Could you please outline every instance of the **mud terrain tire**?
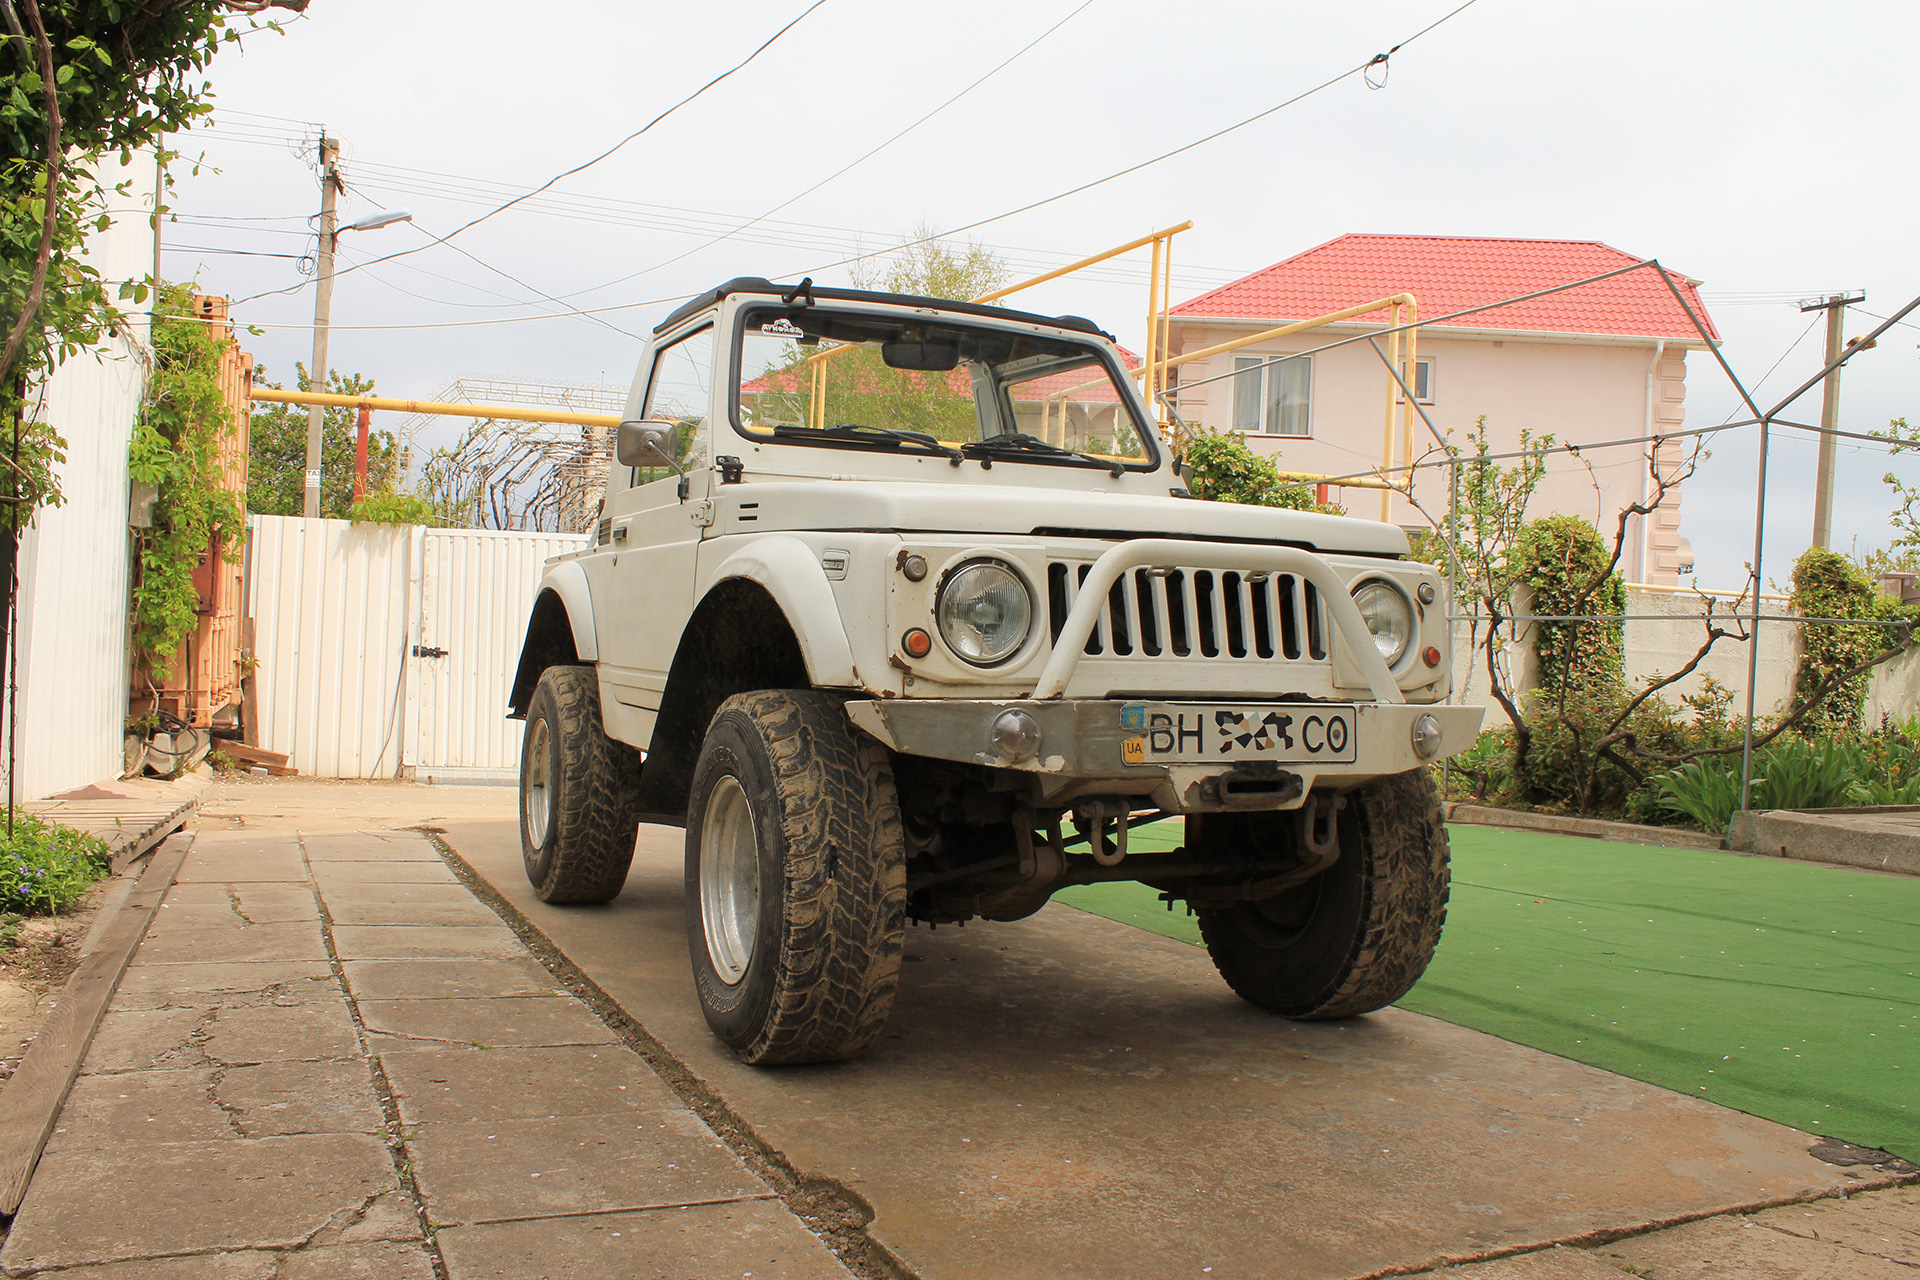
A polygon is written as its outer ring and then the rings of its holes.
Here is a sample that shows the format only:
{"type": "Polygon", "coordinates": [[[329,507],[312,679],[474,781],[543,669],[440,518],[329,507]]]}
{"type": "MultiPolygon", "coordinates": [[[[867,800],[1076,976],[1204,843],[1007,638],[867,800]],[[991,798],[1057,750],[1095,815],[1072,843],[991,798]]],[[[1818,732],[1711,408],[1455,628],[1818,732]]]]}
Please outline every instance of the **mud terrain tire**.
{"type": "Polygon", "coordinates": [[[632,859],[638,823],[638,761],[632,750],[607,738],[601,720],[597,679],[592,667],[552,666],[543,671],[528,707],[520,773],[520,820],[525,871],[537,897],[552,904],[601,903],[614,899],[623,887],[632,859]]]}
{"type": "Polygon", "coordinates": [[[853,728],[838,698],[812,691],[769,690],[734,696],[721,705],[708,729],[693,777],[687,824],[685,894],[689,950],[702,1009],[711,1028],[743,1061],[758,1065],[826,1062],[858,1055],[878,1037],[890,1012],[901,962],[906,904],[905,847],[898,797],[886,749],[853,728]]]}
{"type": "Polygon", "coordinates": [[[1340,816],[1341,856],[1328,871],[1270,900],[1198,910],[1200,929],[1214,963],[1233,991],[1252,1003],[1297,1020],[1331,1019],[1367,1013],[1389,1005],[1405,994],[1426,970],[1444,925],[1450,880],[1447,833],[1436,790],[1424,769],[1387,777],[1347,794],[1348,804],[1340,816]]]}

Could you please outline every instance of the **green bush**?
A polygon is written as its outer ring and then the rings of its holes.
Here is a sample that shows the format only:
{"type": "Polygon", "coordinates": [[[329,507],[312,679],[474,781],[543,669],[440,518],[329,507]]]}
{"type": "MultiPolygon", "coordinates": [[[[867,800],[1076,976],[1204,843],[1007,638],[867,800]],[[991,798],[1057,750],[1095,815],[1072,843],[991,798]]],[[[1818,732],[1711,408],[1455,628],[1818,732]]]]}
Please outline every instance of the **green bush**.
{"type": "Polygon", "coordinates": [[[1311,511],[1315,506],[1313,489],[1304,484],[1282,482],[1273,459],[1253,452],[1238,433],[1199,433],[1188,441],[1184,459],[1191,471],[1194,495],[1207,500],[1311,511]]]}
{"type": "MultiPolygon", "coordinates": [[[[1790,607],[1806,618],[1891,619],[1899,612],[1889,597],[1876,590],[1863,571],[1850,558],[1822,548],[1810,548],[1796,560],[1791,577],[1790,607]]],[[[1795,676],[1794,698],[1802,701],[1832,673],[1855,666],[1881,651],[1889,640],[1889,629],[1881,626],[1803,623],[1803,655],[1795,676]]],[[[1836,731],[1859,732],[1870,673],[1865,671],[1842,682],[1802,719],[1796,731],[1809,738],[1836,731]]]]}
{"type": "Polygon", "coordinates": [[[1677,768],[1649,779],[1648,788],[1655,808],[1689,817],[1700,828],[1713,832],[1724,832],[1739,806],[1741,782],[1738,758],[1725,756],[1700,757],[1677,768]]]}
{"type": "Polygon", "coordinates": [[[1624,586],[1618,573],[1607,572],[1611,554],[1594,525],[1582,517],[1556,514],[1533,520],[1521,529],[1514,551],[1520,582],[1532,592],[1532,613],[1546,617],[1604,615],[1594,622],[1534,622],[1533,647],[1538,659],[1537,689],[1556,695],[1564,682],[1571,689],[1594,694],[1620,687],[1624,677],[1624,586]]]}
{"type": "Polygon", "coordinates": [[[0,826],[0,910],[24,914],[57,914],[77,903],[108,870],[111,854],[106,844],[94,836],[23,813],[15,813],[13,835],[7,838],[4,826],[0,826]]]}

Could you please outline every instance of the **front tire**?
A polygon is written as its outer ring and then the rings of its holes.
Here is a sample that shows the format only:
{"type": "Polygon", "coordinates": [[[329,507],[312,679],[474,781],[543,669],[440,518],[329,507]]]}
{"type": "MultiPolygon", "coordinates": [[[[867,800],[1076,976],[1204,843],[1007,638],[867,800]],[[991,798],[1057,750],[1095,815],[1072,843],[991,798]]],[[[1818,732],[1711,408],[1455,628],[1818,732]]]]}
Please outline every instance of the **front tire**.
{"type": "Polygon", "coordinates": [[[528,707],[520,770],[520,809],[524,867],[537,897],[548,903],[603,903],[617,896],[624,884],[633,854],[639,817],[637,760],[631,750],[607,738],[602,725],[596,674],[589,666],[553,666],[543,672],[528,707]]]}
{"type": "Polygon", "coordinates": [[[1368,1013],[1395,1002],[1413,986],[1429,964],[1444,925],[1450,882],[1448,839],[1437,793],[1425,769],[1384,778],[1347,794],[1349,803],[1340,820],[1340,856],[1329,870],[1270,899],[1198,910],[1199,925],[1212,960],[1231,988],[1247,1001],[1291,1018],[1316,1021],[1368,1013]]]}
{"type": "Polygon", "coordinates": [[[708,730],[692,781],[687,827],[685,897],[690,956],[701,1004],[710,1028],[744,1061],[757,1065],[823,1062],[852,1057],[868,1048],[886,1024],[898,979],[905,923],[905,850],[898,798],[886,750],[854,729],[838,700],[819,692],[772,690],[734,696],[721,705],[708,730]]]}

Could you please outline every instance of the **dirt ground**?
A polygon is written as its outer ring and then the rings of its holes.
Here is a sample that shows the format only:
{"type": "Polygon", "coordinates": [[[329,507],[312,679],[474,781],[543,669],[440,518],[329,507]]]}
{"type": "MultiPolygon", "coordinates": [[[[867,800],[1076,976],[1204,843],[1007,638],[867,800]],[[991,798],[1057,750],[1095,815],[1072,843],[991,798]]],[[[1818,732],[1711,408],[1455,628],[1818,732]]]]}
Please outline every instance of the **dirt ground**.
{"type": "Polygon", "coordinates": [[[55,917],[34,916],[0,931],[0,1082],[10,1078],[57,1000],[58,993],[81,960],[81,948],[110,882],[101,882],[81,906],[55,917]]]}

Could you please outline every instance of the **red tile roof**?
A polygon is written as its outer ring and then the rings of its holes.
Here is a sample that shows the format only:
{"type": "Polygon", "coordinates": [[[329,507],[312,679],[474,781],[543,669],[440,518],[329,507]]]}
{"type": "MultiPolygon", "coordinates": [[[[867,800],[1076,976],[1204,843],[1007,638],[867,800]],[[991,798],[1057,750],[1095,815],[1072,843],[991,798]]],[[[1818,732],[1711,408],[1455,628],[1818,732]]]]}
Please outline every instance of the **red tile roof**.
{"type": "MultiPolygon", "coordinates": [[[[1172,308],[1175,316],[1260,319],[1281,322],[1306,319],[1404,291],[1417,297],[1421,317],[1437,316],[1596,275],[1641,260],[1599,242],[1457,237],[1347,234],[1172,308]]],[[[1658,273],[1649,267],[1565,292],[1459,318],[1451,327],[1698,340],[1699,334],[1658,273]]],[[[1697,292],[1698,282],[1668,271],[1713,338],[1719,336],[1697,292]]],[[[1363,319],[1387,319],[1385,309],[1363,319]]]]}

